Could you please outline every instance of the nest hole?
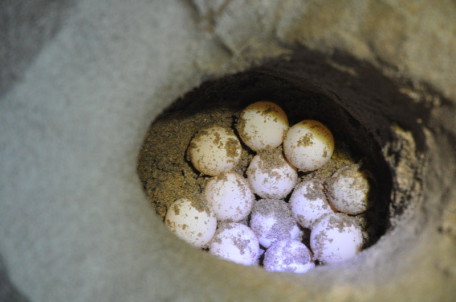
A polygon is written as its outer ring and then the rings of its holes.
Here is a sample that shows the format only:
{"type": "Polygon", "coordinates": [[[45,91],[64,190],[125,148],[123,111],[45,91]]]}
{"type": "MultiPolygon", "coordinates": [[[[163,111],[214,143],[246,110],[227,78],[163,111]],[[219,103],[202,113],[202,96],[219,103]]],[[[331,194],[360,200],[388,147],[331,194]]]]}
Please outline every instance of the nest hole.
{"type": "MultiPolygon", "coordinates": [[[[186,158],[186,150],[193,136],[198,130],[215,124],[235,129],[235,123],[242,109],[253,102],[265,100],[274,102],[283,108],[289,117],[290,126],[304,119],[313,119],[324,123],[334,133],[336,149],[330,163],[313,173],[319,176],[326,177],[332,174],[344,163],[358,163],[369,175],[371,185],[370,196],[371,207],[363,216],[366,227],[366,242],[364,248],[369,248],[398,224],[406,212],[413,211],[412,202],[421,199],[422,162],[425,151],[423,134],[419,124],[427,119],[426,108],[419,108],[403,90],[409,84],[394,82],[373,66],[341,54],[326,55],[305,50],[299,52],[290,58],[274,60],[246,71],[207,81],[171,104],[165,111],[152,122],[141,149],[138,160],[138,174],[148,198],[159,217],[163,219],[169,206],[176,200],[183,197],[192,198],[200,195],[209,177],[201,176],[186,158]]],[[[238,169],[243,174],[254,153],[245,148],[238,169]]]]}

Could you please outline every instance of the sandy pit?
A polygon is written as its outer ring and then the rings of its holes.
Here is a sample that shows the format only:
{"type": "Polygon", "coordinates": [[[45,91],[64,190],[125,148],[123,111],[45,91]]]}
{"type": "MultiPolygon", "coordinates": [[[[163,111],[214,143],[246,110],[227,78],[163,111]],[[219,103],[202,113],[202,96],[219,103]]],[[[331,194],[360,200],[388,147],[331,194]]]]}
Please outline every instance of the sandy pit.
{"type": "MultiPolygon", "coordinates": [[[[402,126],[416,131],[411,134],[389,119],[388,113],[393,113],[392,108],[384,113],[372,105],[383,101],[385,106],[395,98],[398,106],[409,106],[410,99],[400,92],[400,88],[389,85],[389,80],[371,68],[367,77],[351,77],[324,62],[324,57],[317,53],[301,50],[295,57],[271,62],[249,71],[205,83],[190,92],[175,102],[151,124],[138,158],[138,173],[148,198],[159,217],[163,219],[168,207],[177,199],[187,197],[199,200],[209,177],[202,175],[190,163],[187,149],[191,140],[203,128],[214,125],[230,128],[235,131],[241,110],[251,103],[264,100],[276,102],[288,115],[290,126],[305,119],[319,120],[333,130],[336,148],[330,162],[314,172],[299,174],[300,181],[304,179],[319,179],[324,181],[341,168],[349,164],[359,164],[361,169],[369,176],[371,189],[369,193],[370,210],[358,217],[366,229],[366,248],[372,245],[411,212],[422,197],[423,164],[419,160],[424,158],[423,133],[415,119],[402,126]],[[409,146],[396,150],[391,149],[397,144],[409,146]],[[376,86],[371,86],[370,79],[376,77],[376,86]],[[422,144],[417,148],[416,139],[422,144]]],[[[240,162],[234,170],[241,175],[246,175],[247,166],[255,153],[244,145],[240,162]]],[[[421,115],[426,114],[424,109],[417,108],[421,115]]],[[[406,111],[397,109],[395,113],[406,111]]]]}

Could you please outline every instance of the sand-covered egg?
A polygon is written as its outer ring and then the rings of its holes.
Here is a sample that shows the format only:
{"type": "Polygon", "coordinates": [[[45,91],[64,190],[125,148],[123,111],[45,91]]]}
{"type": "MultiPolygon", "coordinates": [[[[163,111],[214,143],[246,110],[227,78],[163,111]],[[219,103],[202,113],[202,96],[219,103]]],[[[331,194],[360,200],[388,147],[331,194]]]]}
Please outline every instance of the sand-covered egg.
{"type": "Polygon", "coordinates": [[[269,271],[291,272],[298,273],[305,273],[314,268],[315,264],[312,261],[311,251],[301,242],[296,240],[288,240],[283,240],[273,243],[270,248],[266,251],[263,262],[264,268],[269,271]]]}
{"type": "Polygon", "coordinates": [[[329,161],[334,151],[334,138],[330,130],[326,126],[319,122],[314,120],[304,120],[290,127],[286,135],[283,143],[284,153],[289,162],[301,171],[307,172],[317,170],[329,161]]]}
{"type": "Polygon", "coordinates": [[[197,204],[191,200],[186,198],[182,198],[175,201],[168,209],[165,219],[165,223],[169,228],[173,232],[180,238],[192,245],[196,247],[203,247],[207,245],[216,232],[217,222],[215,215],[208,208],[201,204],[197,204]]]}
{"type": "Polygon", "coordinates": [[[296,221],[293,217],[290,209],[288,203],[282,200],[270,199],[262,199],[254,203],[250,221],[250,226],[256,235],[260,243],[263,247],[267,248],[277,241],[287,239],[300,239],[302,233],[296,223],[296,221]]]}
{"type": "Polygon", "coordinates": [[[246,218],[249,214],[252,208],[254,200],[254,195],[246,179],[235,172],[226,172],[210,179],[204,190],[204,196],[208,206],[215,214],[218,220],[223,221],[229,221],[236,222],[246,218]]]}
{"type": "Polygon", "coordinates": [[[196,169],[203,174],[213,176],[215,176],[223,172],[232,170],[240,161],[242,148],[239,140],[231,129],[218,126],[213,126],[200,130],[191,141],[188,150],[188,155],[191,162],[196,169]]]}
{"type": "Polygon", "coordinates": [[[278,149],[264,151],[254,156],[250,163],[246,173],[247,174],[247,178],[255,194],[256,194],[262,198],[277,199],[283,199],[292,191],[298,180],[298,175],[296,169],[285,160],[279,147],[278,149]]]}
{"type": "Polygon", "coordinates": [[[252,230],[248,227],[242,224],[233,222],[222,224],[219,229],[218,229],[209,246],[209,253],[226,260],[245,265],[252,265],[256,264],[259,256],[260,250],[258,239],[252,230]]]}
{"type": "Polygon", "coordinates": [[[367,210],[369,204],[368,203],[369,183],[366,175],[359,170],[357,165],[348,165],[338,170],[328,179],[325,184],[329,201],[335,209],[341,212],[353,215],[359,214],[367,210]]]}
{"type": "Polygon", "coordinates": [[[275,148],[282,144],[284,136],[289,126],[287,115],[285,113],[279,106],[274,103],[266,101],[260,101],[247,106],[241,113],[237,125],[238,132],[243,142],[254,151],[258,151],[268,148],[275,148]]]}
{"type": "Polygon", "coordinates": [[[349,259],[356,255],[361,250],[363,243],[363,239],[362,230],[355,219],[344,214],[338,213],[336,214],[328,214],[315,223],[311,231],[310,243],[315,259],[319,260],[323,263],[338,263],[349,259]]]}
{"type": "Polygon", "coordinates": [[[305,228],[312,228],[312,225],[319,219],[326,214],[334,213],[326,199],[326,198],[322,181],[315,179],[309,179],[303,181],[296,186],[290,198],[289,202],[291,206],[291,210],[298,223],[305,228]]]}

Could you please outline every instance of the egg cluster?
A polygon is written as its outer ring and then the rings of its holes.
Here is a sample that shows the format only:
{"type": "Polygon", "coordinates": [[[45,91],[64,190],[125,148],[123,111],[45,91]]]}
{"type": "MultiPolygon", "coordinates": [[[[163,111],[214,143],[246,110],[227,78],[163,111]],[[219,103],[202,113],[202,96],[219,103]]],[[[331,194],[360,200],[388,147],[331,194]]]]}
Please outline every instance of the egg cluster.
{"type": "Polygon", "coordinates": [[[166,225],[178,236],[193,246],[206,249],[213,255],[244,265],[261,264],[266,270],[303,273],[313,268],[316,262],[320,264],[337,263],[355,256],[363,246],[363,230],[356,216],[366,211],[368,207],[369,182],[356,164],[346,164],[327,179],[305,177],[308,173],[317,170],[329,162],[334,151],[334,137],[326,126],[316,120],[304,120],[290,127],[286,113],[275,103],[262,101],[251,104],[242,111],[236,124],[237,135],[232,129],[215,125],[201,130],[191,140],[187,152],[193,167],[202,174],[210,177],[203,190],[199,201],[182,198],[174,202],[168,209],[165,219],[166,225]],[[234,171],[241,159],[243,144],[255,153],[243,175],[234,171]],[[305,231],[310,234],[309,238],[303,239],[305,231]]]}

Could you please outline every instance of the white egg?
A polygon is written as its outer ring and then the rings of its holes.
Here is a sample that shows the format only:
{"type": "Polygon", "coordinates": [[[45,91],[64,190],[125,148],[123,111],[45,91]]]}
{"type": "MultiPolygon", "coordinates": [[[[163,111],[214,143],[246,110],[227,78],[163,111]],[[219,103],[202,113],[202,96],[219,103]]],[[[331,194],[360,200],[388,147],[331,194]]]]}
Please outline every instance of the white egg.
{"type": "Polygon", "coordinates": [[[239,140],[231,129],[218,126],[213,126],[199,131],[191,141],[188,149],[188,153],[190,160],[195,168],[202,173],[206,175],[214,176],[233,169],[239,162],[241,157],[241,145],[239,140]]]}
{"type": "Polygon", "coordinates": [[[169,228],[173,232],[180,238],[192,245],[196,247],[203,247],[207,245],[214,235],[216,231],[217,223],[216,217],[210,210],[203,206],[196,206],[195,203],[188,199],[184,198],[175,201],[168,209],[165,219],[165,223],[169,228]]]}
{"type": "Polygon", "coordinates": [[[301,226],[308,228],[312,228],[312,225],[319,219],[326,214],[334,213],[326,199],[322,182],[318,180],[313,179],[309,180],[304,180],[296,186],[291,196],[289,201],[293,215],[301,226]]]}
{"type": "Polygon", "coordinates": [[[334,139],[330,130],[320,122],[312,120],[305,120],[296,124],[289,129],[285,137],[283,145],[285,156],[291,164],[295,166],[298,170],[306,172],[318,169],[329,161],[334,151],[334,139]]]}
{"type": "Polygon", "coordinates": [[[361,250],[363,243],[363,237],[361,228],[354,219],[344,214],[338,213],[336,214],[328,214],[315,223],[311,232],[310,243],[315,259],[319,260],[323,263],[338,263],[349,259],[356,255],[361,250]]]}
{"type": "Polygon", "coordinates": [[[254,203],[251,216],[250,226],[256,235],[260,243],[263,247],[267,248],[277,241],[287,239],[299,239],[302,237],[302,233],[297,225],[295,220],[292,216],[289,206],[285,201],[272,199],[262,199],[254,203]]]}
{"type": "Polygon", "coordinates": [[[265,253],[263,264],[265,269],[269,271],[291,272],[298,273],[305,273],[314,268],[316,266],[312,261],[311,251],[302,243],[296,240],[282,240],[274,243],[265,253]]]}
{"type": "Polygon", "coordinates": [[[257,263],[258,258],[260,251],[258,240],[253,231],[248,227],[239,223],[227,223],[220,226],[212,240],[209,247],[209,253],[226,260],[245,265],[253,265],[257,263]]]}
{"type": "Polygon", "coordinates": [[[335,209],[341,212],[353,215],[359,214],[367,210],[368,204],[369,183],[365,175],[359,171],[357,165],[350,165],[337,170],[326,182],[326,187],[328,194],[329,201],[335,209]]]}
{"type": "Polygon", "coordinates": [[[282,144],[285,133],[289,126],[287,117],[284,111],[279,106],[274,103],[265,101],[261,101],[252,104],[247,107],[241,112],[237,127],[238,132],[243,142],[254,151],[258,151],[268,148],[275,148],[282,144]]]}
{"type": "Polygon", "coordinates": [[[251,161],[247,170],[247,178],[255,194],[256,194],[262,198],[277,199],[283,199],[290,193],[297,182],[298,178],[296,169],[285,160],[279,149],[271,150],[257,154],[251,161]]]}
{"type": "Polygon", "coordinates": [[[236,222],[246,218],[249,214],[252,208],[254,200],[254,195],[246,179],[240,175],[234,172],[226,172],[212,178],[207,184],[204,190],[204,196],[208,206],[215,214],[218,220],[223,221],[231,221],[236,222]]]}

